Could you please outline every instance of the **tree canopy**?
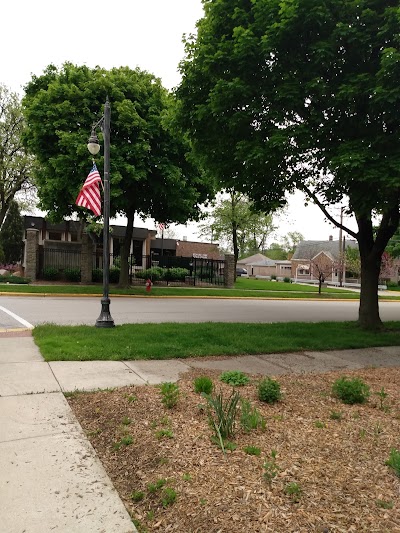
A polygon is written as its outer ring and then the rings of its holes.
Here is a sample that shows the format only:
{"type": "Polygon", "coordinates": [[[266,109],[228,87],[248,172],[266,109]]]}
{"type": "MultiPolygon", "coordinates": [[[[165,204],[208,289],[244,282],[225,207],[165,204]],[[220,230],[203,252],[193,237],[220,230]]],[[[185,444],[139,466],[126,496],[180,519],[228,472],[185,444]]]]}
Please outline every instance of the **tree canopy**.
{"type": "Polygon", "coordinates": [[[23,189],[28,186],[31,175],[31,159],[27,154],[22,142],[22,136],[25,127],[20,100],[17,94],[12,92],[5,86],[0,83],[0,228],[1,228],[11,204],[16,194],[23,189]]]}
{"type": "Polygon", "coordinates": [[[13,200],[10,205],[8,212],[3,225],[0,231],[0,246],[2,247],[4,255],[3,261],[7,264],[14,264],[20,261],[22,257],[23,245],[23,241],[22,241],[24,229],[23,222],[18,203],[14,200],[13,200]]]}
{"type": "MultiPolygon", "coordinates": [[[[110,176],[111,198],[111,215],[119,213],[128,217],[124,253],[128,255],[135,213],[167,222],[183,222],[197,217],[200,205],[207,199],[212,190],[212,183],[192,158],[190,143],[176,128],[174,120],[174,100],[158,79],[144,71],[124,67],[107,70],[97,67],[92,69],[67,63],[60,69],[50,65],[40,77],[34,76],[25,88],[26,92],[23,102],[28,127],[25,139],[27,146],[36,157],[34,172],[41,209],[47,211],[51,219],[58,221],[75,213],[86,219],[88,211],[75,205],[75,200],[91,166],[90,157],[86,145],[92,123],[102,116],[104,103],[108,95],[111,106],[111,161],[110,176]]],[[[102,157],[98,157],[98,167],[101,173],[102,157]]],[[[128,262],[123,260],[120,272],[125,272],[123,265],[128,262]]]]}
{"type": "Polygon", "coordinates": [[[356,217],[358,232],[342,226],[347,233],[358,240],[362,266],[362,281],[359,320],[364,327],[380,327],[377,290],[381,257],[387,243],[399,224],[400,180],[400,160],[399,109],[400,99],[399,0],[378,1],[374,0],[297,0],[204,0],[205,16],[198,24],[198,34],[186,42],[186,58],[181,62],[182,82],[177,90],[181,121],[190,133],[195,148],[205,163],[225,183],[247,193],[259,208],[265,210],[285,202],[285,191],[300,189],[320,207],[328,219],[340,227],[340,222],[329,212],[328,205],[339,202],[356,217]],[[375,215],[380,215],[380,226],[375,236],[372,222],[375,215]]]}

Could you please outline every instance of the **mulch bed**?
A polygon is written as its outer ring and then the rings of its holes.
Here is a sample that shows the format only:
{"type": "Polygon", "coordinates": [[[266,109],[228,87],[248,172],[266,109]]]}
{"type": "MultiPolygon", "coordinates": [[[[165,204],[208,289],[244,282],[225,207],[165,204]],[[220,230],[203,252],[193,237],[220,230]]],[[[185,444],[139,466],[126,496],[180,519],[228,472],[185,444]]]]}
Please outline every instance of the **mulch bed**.
{"type": "Polygon", "coordinates": [[[198,370],[185,374],[178,383],[181,393],[178,405],[171,410],[162,406],[159,388],[152,386],[132,387],[93,393],[79,393],[67,399],[89,438],[121,498],[134,519],[139,532],[217,533],[286,532],[400,532],[400,480],[386,464],[391,448],[400,449],[400,368],[383,369],[371,368],[361,371],[346,372],[346,376],[362,378],[371,388],[371,397],[365,405],[346,405],[331,396],[331,387],[334,380],[343,374],[336,373],[278,376],[284,396],[281,401],[273,405],[262,404],[257,398],[257,382],[261,376],[252,376],[251,384],[238,388],[242,397],[249,399],[267,421],[265,432],[260,429],[246,433],[238,425],[234,441],[238,448],[225,454],[211,439],[212,432],[204,408],[205,400],[193,391],[193,378],[200,375],[208,375],[213,379],[216,392],[222,391],[227,398],[233,388],[220,382],[218,372],[198,370]],[[271,451],[276,449],[277,474],[270,483],[264,477],[264,463],[272,460],[271,451]],[[176,501],[169,505],[161,502],[167,486],[176,492],[176,501]],[[247,445],[261,448],[261,456],[248,455],[243,449],[247,445]],[[376,394],[383,387],[388,396],[383,410],[376,394]],[[166,480],[165,485],[152,491],[147,486],[160,480],[166,480]],[[294,496],[287,493],[290,482],[302,492],[294,496]],[[134,441],[127,445],[121,444],[121,439],[128,436],[134,441]],[[340,413],[341,419],[332,419],[332,412],[340,413]]]}

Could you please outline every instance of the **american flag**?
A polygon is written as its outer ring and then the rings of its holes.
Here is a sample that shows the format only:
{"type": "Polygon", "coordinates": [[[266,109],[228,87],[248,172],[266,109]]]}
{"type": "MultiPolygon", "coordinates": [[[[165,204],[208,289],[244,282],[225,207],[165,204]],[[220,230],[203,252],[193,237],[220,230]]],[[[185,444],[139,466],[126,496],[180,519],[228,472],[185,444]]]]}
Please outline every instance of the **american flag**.
{"type": "Polygon", "coordinates": [[[95,163],[87,177],[85,182],[77,198],[75,203],[79,206],[81,206],[91,210],[96,216],[101,216],[101,199],[99,186],[99,182],[101,182],[101,178],[95,163]]]}
{"type": "Polygon", "coordinates": [[[163,232],[165,228],[165,224],[163,223],[159,223],[158,226],[161,232],[163,232]]]}

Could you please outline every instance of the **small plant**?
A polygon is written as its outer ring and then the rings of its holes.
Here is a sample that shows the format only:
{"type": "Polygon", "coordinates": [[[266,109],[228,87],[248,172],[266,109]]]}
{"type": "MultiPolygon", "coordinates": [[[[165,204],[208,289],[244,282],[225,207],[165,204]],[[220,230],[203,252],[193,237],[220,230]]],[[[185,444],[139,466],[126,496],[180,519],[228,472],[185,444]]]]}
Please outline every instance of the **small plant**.
{"type": "Polygon", "coordinates": [[[121,423],[126,426],[131,424],[131,419],[129,417],[125,416],[122,419],[121,423]]]}
{"type": "Polygon", "coordinates": [[[400,451],[396,449],[392,448],[394,449],[391,449],[389,459],[384,463],[388,466],[392,468],[397,476],[400,477],[400,451]]]}
{"type": "Polygon", "coordinates": [[[130,403],[132,403],[136,401],[137,399],[138,398],[134,395],[130,395],[127,397],[127,401],[130,403]]]}
{"type": "Polygon", "coordinates": [[[243,398],[240,403],[241,407],[240,423],[243,429],[248,432],[252,430],[260,429],[265,430],[266,422],[256,407],[252,407],[249,401],[243,398]]]}
{"type": "Polygon", "coordinates": [[[200,393],[211,394],[211,393],[213,389],[213,383],[211,379],[207,376],[198,376],[194,381],[194,389],[196,393],[200,393]]]}
{"type": "Polygon", "coordinates": [[[361,429],[359,432],[359,437],[363,439],[366,437],[366,431],[365,429],[361,429]]]}
{"type": "Polygon", "coordinates": [[[261,381],[258,386],[258,396],[259,400],[267,403],[272,404],[280,400],[281,396],[280,386],[279,382],[271,378],[267,377],[261,381]]]}
{"type": "Polygon", "coordinates": [[[102,431],[99,427],[98,429],[91,431],[90,431],[86,433],[88,437],[94,437],[99,435],[103,432],[102,431]]]}
{"type": "Polygon", "coordinates": [[[271,453],[271,457],[270,459],[266,459],[263,465],[264,470],[264,474],[263,475],[265,480],[270,484],[271,484],[273,479],[275,478],[279,471],[279,467],[276,463],[276,458],[277,454],[276,450],[272,450],[271,453]]]}
{"type": "Polygon", "coordinates": [[[190,481],[192,478],[190,474],[186,474],[186,473],[182,475],[182,479],[185,481],[190,481]]]}
{"type": "Polygon", "coordinates": [[[161,501],[164,508],[168,507],[168,506],[173,504],[176,500],[177,495],[176,491],[173,488],[167,487],[163,490],[161,497],[161,501]]]}
{"type": "Polygon", "coordinates": [[[362,380],[360,378],[356,378],[350,379],[346,377],[343,377],[336,380],[333,385],[332,388],[333,395],[342,401],[343,403],[348,404],[364,403],[368,399],[370,392],[369,386],[362,380]]]}
{"type": "Polygon", "coordinates": [[[144,492],[135,490],[135,491],[132,492],[130,496],[132,500],[132,501],[137,502],[142,501],[144,497],[144,492]]]}
{"type": "Polygon", "coordinates": [[[316,420],[314,424],[315,426],[315,427],[320,429],[325,428],[325,424],[321,421],[317,420],[317,422],[316,420]]]}
{"type": "Polygon", "coordinates": [[[333,420],[342,420],[342,413],[339,411],[331,411],[330,415],[330,419],[333,420]]]}
{"type": "Polygon", "coordinates": [[[388,395],[385,391],[383,386],[380,391],[375,393],[379,398],[380,405],[379,406],[380,409],[386,411],[388,410],[388,406],[385,404],[385,400],[388,396],[388,395]]]}
{"type": "Polygon", "coordinates": [[[168,429],[161,429],[156,432],[156,437],[159,439],[161,439],[165,437],[170,438],[174,438],[174,435],[172,431],[168,429]]]}
{"type": "Polygon", "coordinates": [[[229,440],[223,438],[222,445],[220,440],[218,436],[213,435],[212,437],[211,435],[211,441],[218,446],[225,452],[227,450],[232,452],[236,450],[237,448],[237,444],[229,440]]]}
{"type": "Polygon", "coordinates": [[[155,493],[159,490],[162,489],[167,482],[167,480],[163,478],[162,478],[153,483],[148,484],[147,489],[149,493],[155,493]]]}
{"type": "Polygon", "coordinates": [[[208,405],[208,416],[210,425],[214,431],[215,435],[218,439],[222,450],[224,451],[224,439],[231,437],[234,433],[237,414],[237,408],[240,397],[238,392],[234,391],[228,399],[224,400],[222,392],[214,396],[203,394],[207,401],[208,405]]]}
{"type": "Polygon", "coordinates": [[[229,371],[223,372],[220,376],[220,381],[221,381],[230,385],[235,386],[243,386],[249,383],[250,380],[248,376],[244,373],[240,371],[232,370],[234,371],[229,371]]]}
{"type": "Polygon", "coordinates": [[[289,277],[284,277],[283,280],[283,282],[287,283],[291,283],[291,278],[289,277]]]}
{"type": "Polygon", "coordinates": [[[249,445],[244,448],[245,453],[246,453],[249,455],[260,456],[261,454],[261,449],[255,446],[253,446],[249,445]]]}
{"type": "Polygon", "coordinates": [[[162,398],[162,402],[169,410],[176,406],[180,393],[179,386],[175,383],[169,382],[165,382],[160,385],[160,389],[162,398]]]}
{"type": "Polygon", "coordinates": [[[302,494],[302,490],[299,484],[294,482],[290,482],[292,483],[287,484],[284,489],[285,494],[289,495],[293,501],[297,503],[299,501],[302,494]]]}
{"type": "Polygon", "coordinates": [[[59,271],[57,268],[48,266],[50,267],[45,267],[43,270],[43,279],[45,280],[54,281],[60,279],[61,276],[59,271]]]}
{"type": "Polygon", "coordinates": [[[384,509],[388,509],[386,510],[392,509],[394,505],[393,502],[394,501],[387,501],[378,499],[376,502],[376,505],[381,508],[384,509]]]}
{"type": "Polygon", "coordinates": [[[160,457],[158,461],[161,466],[169,463],[169,459],[165,457],[160,457]]]}
{"type": "Polygon", "coordinates": [[[65,268],[64,271],[64,275],[66,280],[70,282],[80,282],[81,280],[81,272],[80,268],[65,268]]]}

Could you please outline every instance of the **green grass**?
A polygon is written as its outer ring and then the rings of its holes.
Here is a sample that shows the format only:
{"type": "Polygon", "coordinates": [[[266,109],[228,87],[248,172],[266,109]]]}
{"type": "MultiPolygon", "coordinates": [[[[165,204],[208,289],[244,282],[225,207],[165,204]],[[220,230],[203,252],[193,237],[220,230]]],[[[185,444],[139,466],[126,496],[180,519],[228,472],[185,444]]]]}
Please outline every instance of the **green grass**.
{"type": "Polygon", "coordinates": [[[117,326],[112,329],[101,329],[90,326],[71,326],[41,325],[34,328],[33,336],[43,356],[47,361],[60,360],[129,360],[183,358],[195,356],[251,354],[336,349],[363,348],[377,346],[400,345],[400,322],[390,322],[385,324],[386,330],[382,332],[365,331],[360,329],[355,322],[336,322],[304,323],[294,322],[269,324],[219,323],[180,324],[176,323],[148,324],[128,324],[117,326]]]}
{"type": "MultiPolygon", "coordinates": [[[[186,287],[163,287],[153,286],[151,293],[147,293],[144,286],[136,286],[126,289],[119,289],[114,286],[110,287],[110,295],[154,297],[222,297],[227,298],[231,297],[242,298],[291,298],[302,299],[306,298],[323,299],[344,299],[359,300],[359,293],[331,288],[323,288],[322,294],[318,294],[318,286],[294,284],[264,280],[237,278],[234,290],[222,287],[208,288],[186,287]]],[[[59,294],[76,295],[102,295],[102,285],[69,285],[0,285],[0,293],[22,293],[42,295],[55,295],[59,294]]],[[[389,296],[389,299],[400,300],[398,296],[389,296]]]]}

